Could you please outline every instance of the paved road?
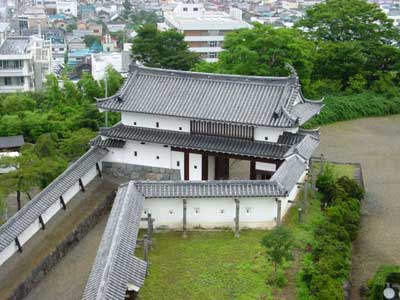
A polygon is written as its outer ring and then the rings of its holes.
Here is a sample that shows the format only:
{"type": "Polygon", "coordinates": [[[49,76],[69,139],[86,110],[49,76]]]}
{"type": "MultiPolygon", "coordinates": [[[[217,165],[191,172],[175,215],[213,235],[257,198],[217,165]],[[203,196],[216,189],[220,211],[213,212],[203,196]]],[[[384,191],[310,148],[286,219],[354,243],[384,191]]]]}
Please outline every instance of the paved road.
{"type": "Polygon", "coordinates": [[[365,286],[367,281],[381,264],[390,263],[400,264],[400,197],[400,114],[392,117],[363,119],[335,124],[321,128],[321,145],[319,150],[330,160],[360,162],[362,165],[367,194],[363,206],[362,226],[359,238],[355,243],[353,255],[353,261],[352,282],[354,286],[352,290],[352,300],[359,299],[359,290],[361,286],[365,286]]]}

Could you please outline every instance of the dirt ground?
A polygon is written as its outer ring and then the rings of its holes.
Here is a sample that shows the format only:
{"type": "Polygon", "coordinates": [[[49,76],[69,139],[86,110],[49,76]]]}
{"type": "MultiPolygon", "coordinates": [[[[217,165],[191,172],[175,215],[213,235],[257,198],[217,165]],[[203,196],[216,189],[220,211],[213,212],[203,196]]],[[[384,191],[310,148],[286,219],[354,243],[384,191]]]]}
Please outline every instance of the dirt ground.
{"type": "Polygon", "coordinates": [[[321,128],[321,145],[318,153],[323,153],[328,160],[351,162],[361,162],[367,194],[363,206],[362,226],[359,237],[354,246],[352,278],[352,300],[361,299],[359,295],[360,287],[365,286],[368,279],[372,277],[374,273],[381,264],[400,264],[400,201],[399,197],[400,185],[400,115],[390,117],[362,119],[334,124],[321,128]]]}

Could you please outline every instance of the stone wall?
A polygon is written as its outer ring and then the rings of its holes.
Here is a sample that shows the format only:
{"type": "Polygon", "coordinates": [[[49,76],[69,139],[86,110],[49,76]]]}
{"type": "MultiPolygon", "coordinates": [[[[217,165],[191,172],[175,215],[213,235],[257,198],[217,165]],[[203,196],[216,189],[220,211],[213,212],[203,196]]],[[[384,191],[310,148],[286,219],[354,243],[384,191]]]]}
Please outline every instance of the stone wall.
{"type": "Polygon", "coordinates": [[[29,293],[46,275],[76,244],[83,239],[86,235],[98,222],[101,216],[110,211],[116,194],[112,192],[96,207],[94,211],[81,222],[54,250],[54,251],[45,258],[39,264],[25,280],[17,288],[9,299],[12,300],[17,300],[25,298],[29,293]]]}
{"type": "Polygon", "coordinates": [[[173,169],[154,167],[138,165],[120,163],[112,162],[102,162],[102,169],[105,174],[109,174],[113,176],[122,178],[127,180],[181,180],[180,173],[179,169],[173,169]]]}

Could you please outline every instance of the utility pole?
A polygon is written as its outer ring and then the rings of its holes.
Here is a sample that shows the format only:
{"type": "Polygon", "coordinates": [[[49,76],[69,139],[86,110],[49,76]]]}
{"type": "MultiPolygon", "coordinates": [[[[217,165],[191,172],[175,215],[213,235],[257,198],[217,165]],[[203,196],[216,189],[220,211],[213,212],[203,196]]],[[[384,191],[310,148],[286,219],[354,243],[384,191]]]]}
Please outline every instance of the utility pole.
{"type": "MultiPolygon", "coordinates": [[[[108,75],[107,70],[106,68],[104,80],[105,80],[105,98],[108,98],[108,75]]],[[[108,112],[109,111],[105,110],[105,127],[108,128],[108,112]]]]}

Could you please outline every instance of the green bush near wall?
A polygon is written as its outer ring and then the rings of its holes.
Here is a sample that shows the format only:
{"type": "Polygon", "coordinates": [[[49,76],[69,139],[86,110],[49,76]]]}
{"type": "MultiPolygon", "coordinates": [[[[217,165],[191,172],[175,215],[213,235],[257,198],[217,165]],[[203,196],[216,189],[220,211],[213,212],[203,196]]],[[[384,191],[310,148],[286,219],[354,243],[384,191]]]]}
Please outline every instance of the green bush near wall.
{"type": "MultiPolygon", "coordinates": [[[[370,300],[382,300],[384,299],[383,294],[384,287],[388,276],[394,273],[399,273],[400,275],[400,266],[396,265],[382,265],[375,274],[373,278],[369,280],[368,285],[367,299],[370,300]]],[[[400,278],[396,278],[395,281],[396,281],[400,280],[400,278]]]]}
{"type": "Polygon", "coordinates": [[[370,93],[366,93],[343,96],[327,96],[324,100],[325,105],[320,114],[308,122],[303,126],[306,128],[314,128],[322,125],[340,121],[355,119],[365,117],[382,116],[400,113],[400,96],[390,97],[383,95],[378,95],[371,92],[370,93]]]}

